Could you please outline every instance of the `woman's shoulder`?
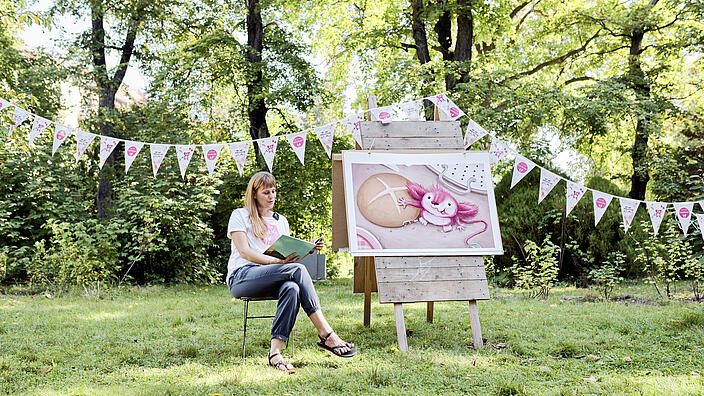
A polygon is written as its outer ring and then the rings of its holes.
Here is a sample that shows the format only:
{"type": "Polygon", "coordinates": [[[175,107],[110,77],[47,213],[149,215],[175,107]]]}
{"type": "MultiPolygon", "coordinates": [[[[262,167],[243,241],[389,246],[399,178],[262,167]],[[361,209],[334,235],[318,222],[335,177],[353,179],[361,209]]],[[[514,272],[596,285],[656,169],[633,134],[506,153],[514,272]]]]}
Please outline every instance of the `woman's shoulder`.
{"type": "Polygon", "coordinates": [[[231,214],[231,218],[237,217],[243,219],[248,219],[249,215],[249,211],[245,208],[244,207],[242,208],[237,208],[233,210],[231,214]]]}

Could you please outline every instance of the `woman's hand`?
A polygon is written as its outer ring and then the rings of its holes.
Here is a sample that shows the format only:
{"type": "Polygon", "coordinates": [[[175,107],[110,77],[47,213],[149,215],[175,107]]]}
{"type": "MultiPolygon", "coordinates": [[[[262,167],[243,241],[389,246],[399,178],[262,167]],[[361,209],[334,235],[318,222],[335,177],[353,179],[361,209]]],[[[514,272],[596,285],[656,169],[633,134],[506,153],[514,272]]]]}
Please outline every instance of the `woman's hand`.
{"type": "Polygon", "coordinates": [[[316,244],[315,245],[314,250],[321,251],[324,246],[324,242],[323,238],[320,238],[312,242],[316,244]]]}
{"type": "Polygon", "coordinates": [[[278,261],[277,264],[285,264],[295,262],[297,262],[299,258],[295,253],[293,253],[284,259],[279,259],[279,263],[278,261]]]}

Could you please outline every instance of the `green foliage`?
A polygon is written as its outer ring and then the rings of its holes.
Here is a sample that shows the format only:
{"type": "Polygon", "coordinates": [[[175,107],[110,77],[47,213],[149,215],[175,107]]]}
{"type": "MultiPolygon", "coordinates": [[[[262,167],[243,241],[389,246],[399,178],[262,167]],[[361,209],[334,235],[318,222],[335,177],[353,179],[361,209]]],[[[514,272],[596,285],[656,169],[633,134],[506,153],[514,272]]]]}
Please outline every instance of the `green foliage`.
{"type": "Polygon", "coordinates": [[[696,299],[702,298],[699,292],[699,285],[702,279],[702,265],[699,258],[694,253],[692,241],[694,235],[690,234],[687,238],[681,234],[677,220],[668,216],[663,223],[657,236],[650,233],[644,238],[637,242],[635,260],[637,264],[643,268],[648,277],[649,281],[655,288],[660,295],[663,287],[666,296],[670,298],[673,292],[672,287],[674,281],[681,279],[690,279],[693,283],[693,292],[696,299]]]}
{"type": "Polygon", "coordinates": [[[117,221],[102,223],[95,219],[91,219],[78,223],[60,223],[56,221],[49,221],[46,227],[51,230],[51,236],[48,242],[49,248],[43,239],[35,243],[35,252],[27,269],[30,282],[62,289],[71,284],[86,285],[98,285],[114,283],[119,266],[119,255],[120,245],[118,240],[123,228],[121,222],[117,221]]]}
{"type": "Polygon", "coordinates": [[[604,299],[608,300],[611,293],[616,285],[624,279],[619,275],[624,269],[625,260],[626,256],[622,253],[618,251],[613,251],[608,254],[606,260],[596,267],[589,271],[589,279],[599,287],[603,292],[604,299]]]}
{"type": "Polygon", "coordinates": [[[510,270],[515,277],[516,286],[522,289],[529,290],[531,297],[547,297],[558,276],[558,255],[561,248],[550,241],[550,236],[548,233],[540,246],[531,240],[525,241],[523,257],[519,258],[513,255],[512,259],[514,263],[510,270]]]}

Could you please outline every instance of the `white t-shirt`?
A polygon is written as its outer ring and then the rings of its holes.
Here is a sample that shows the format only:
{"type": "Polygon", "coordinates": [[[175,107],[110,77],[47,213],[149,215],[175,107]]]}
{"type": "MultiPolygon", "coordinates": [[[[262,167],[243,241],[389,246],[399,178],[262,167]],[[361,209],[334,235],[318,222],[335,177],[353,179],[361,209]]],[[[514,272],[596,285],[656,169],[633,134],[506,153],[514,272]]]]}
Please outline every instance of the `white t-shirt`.
{"type": "MultiPolygon", "coordinates": [[[[243,231],[246,233],[248,245],[257,252],[263,252],[272,244],[277,240],[280,235],[290,235],[290,229],[287,219],[282,215],[278,214],[278,220],[273,217],[262,217],[268,225],[268,231],[267,236],[263,239],[259,239],[252,233],[251,226],[249,219],[249,211],[245,208],[238,208],[233,211],[230,217],[228,225],[227,235],[230,240],[232,231],[243,231]]],[[[246,264],[250,264],[251,262],[243,258],[240,254],[232,240],[231,241],[231,254],[228,263],[228,267],[227,280],[234,270],[246,264]]]]}

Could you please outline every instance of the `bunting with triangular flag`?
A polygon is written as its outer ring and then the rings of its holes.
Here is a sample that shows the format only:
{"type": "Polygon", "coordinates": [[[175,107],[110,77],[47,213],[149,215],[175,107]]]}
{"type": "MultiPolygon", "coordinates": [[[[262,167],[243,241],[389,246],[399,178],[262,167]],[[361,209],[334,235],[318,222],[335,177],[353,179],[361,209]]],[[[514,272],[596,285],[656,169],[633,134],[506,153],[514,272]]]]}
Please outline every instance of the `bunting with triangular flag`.
{"type": "Polygon", "coordinates": [[[278,143],[278,136],[272,136],[274,137],[265,138],[257,140],[257,143],[262,154],[264,158],[270,172],[271,172],[273,168],[273,164],[276,152],[276,148],[278,143]]]}
{"type": "Polygon", "coordinates": [[[217,161],[220,155],[221,151],[223,147],[223,144],[211,144],[207,145],[202,146],[207,169],[210,177],[212,177],[217,161]]]}
{"type": "Polygon", "coordinates": [[[117,139],[105,136],[101,136],[100,147],[99,160],[99,164],[100,170],[108,158],[115,148],[119,143],[119,140],[117,139]]]}
{"type": "Polygon", "coordinates": [[[584,195],[587,190],[587,188],[577,183],[571,181],[567,181],[566,198],[566,215],[569,215],[576,205],[581,199],[584,195]]]}
{"type": "Polygon", "coordinates": [[[653,229],[654,235],[658,234],[660,226],[666,212],[667,206],[665,203],[655,202],[645,202],[648,212],[650,216],[651,222],[653,229]]]}
{"type": "Polygon", "coordinates": [[[315,128],[314,131],[323,146],[328,157],[331,158],[331,153],[333,142],[334,131],[335,125],[333,124],[329,124],[319,127],[315,128]]]}
{"type": "Polygon", "coordinates": [[[361,132],[360,124],[364,119],[364,115],[361,113],[357,114],[354,114],[343,119],[343,122],[346,126],[349,131],[352,135],[354,139],[360,147],[362,146],[361,135],[360,130],[361,132]]]}
{"type": "Polygon", "coordinates": [[[159,144],[149,143],[151,155],[152,167],[154,177],[156,177],[158,171],[167,153],[170,146],[165,144],[159,144]]]}
{"type": "Polygon", "coordinates": [[[595,219],[595,227],[597,226],[606,210],[611,202],[614,196],[599,191],[591,190],[593,198],[593,207],[595,219]]]}
{"type": "Polygon", "coordinates": [[[195,145],[175,145],[176,154],[181,174],[183,179],[185,179],[186,170],[192,158],[195,151],[195,145]]]}
{"type": "Polygon", "coordinates": [[[29,133],[28,137],[29,145],[32,145],[34,141],[52,122],[47,119],[39,116],[35,116],[33,122],[32,127],[29,133]]]}
{"type": "Polygon", "coordinates": [[[31,113],[17,106],[14,106],[14,111],[12,119],[13,119],[13,125],[10,127],[9,132],[10,133],[14,132],[15,129],[31,116],[31,113]]]}
{"type": "Polygon", "coordinates": [[[290,145],[292,149],[298,158],[302,165],[304,165],[305,158],[306,132],[298,132],[300,133],[290,134],[286,135],[286,139],[290,145]]]}
{"type": "Polygon", "coordinates": [[[137,155],[141,150],[145,143],[141,142],[133,141],[125,141],[125,172],[126,174],[129,170],[137,155]]]}
{"type": "Polygon", "coordinates": [[[77,162],[86,150],[87,148],[92,142],[95,139],[96,135],[91,133],[80,130],[78,130],[76,134],[77,147],[75,156],[77,162]]]}
{"type": "Polygon", "coordinates": [[[406,102],[399,104],[400,109],[406,114],[409,121],[422,121],[421,112],[423,108],[423,104],[422,100],[415,100],[413,101],[406,102]]]}
{"type": "Polygon", "coordinates": [[[639,206],[641,201],[620,197],[619,198],[621,209],[625,230],[627,232],[631,225],[634,217],[639,206]]]}
{"type": "Polygon", "coordinates": [[[231,155],[237,166],[238,171],[241,177],[242,176],[244,167],[246,163],[251,141],[245,141],[239,142],[230,143],[229,147],[231,155]]]}
{"type": "Polygon", "coordinates": [[[474,121],[470,119],[470,120],[466,129],[464,139],[464,148],[467,149],[473,144],[489,133],[474,121]]]}
{"type": "Polygon", "coordinates": [[[490,157],[490,161],[492,164],[500,162],[504,157],[508,154],[509,150],[508,146],[499,139],[493,138],[491,146],[489,152],[490,157]]]}
{"type": "Polygon", "coordinates": [[[391,122],[393,118],[393,106],[386,106],[370,109],[370,112],[372,121],[381,121],[383,125],[391,122]]]}
{"type": "Polygon", "coordinates": [[[536,165],[536,164],[519,154],[517,154],[515,159],[513,171],[511,184],[510,188],[512,188],[528,174],[536,165]]]}
{"type": "Polygon", "coordinates": [[[688,202],[686,203],[672,203],[675,209],[675,213],[678,220],[681,228],[685,236],[688,234],[688,230],[691,220],[692,211],[694,206],[694,202],[688,202]]]}
{"type": "Polygon", "coordinates": [[[559,182],[561,179],[561,177],[541,167],[541,172],[539,193],[538,204],[541,203],[559,182]]]}
{"type": "Polygon", "coordinates": [[[55,124],[54,136],[52,150],[52,156],[54,155],[58,148],[66,139],[71,133],[71,128],[60,124],[55,124]]]}

